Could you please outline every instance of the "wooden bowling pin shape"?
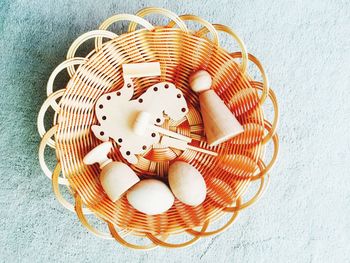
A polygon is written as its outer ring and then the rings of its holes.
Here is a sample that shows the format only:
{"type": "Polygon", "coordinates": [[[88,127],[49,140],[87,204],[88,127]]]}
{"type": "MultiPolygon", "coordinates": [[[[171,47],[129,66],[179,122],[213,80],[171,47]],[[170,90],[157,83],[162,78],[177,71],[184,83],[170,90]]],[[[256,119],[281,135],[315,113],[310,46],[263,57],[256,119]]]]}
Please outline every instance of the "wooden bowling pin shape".
{"type": "Polygon", "coordinates": [[[114,162],[106,156],[111,149],[112,143],[108,141],[103,143],[96,147],[92,150],[84,157],[83,162],[88,165],[99,163],[101,171],[100,176],[100,180],[103,188],[106,193],[110,199],[114,202],[120,198],[124,193],[134,185],[140,181],[139,177],[135,173],[129,166],[121,162],[114,162]]]}
{"type": "Polygon", "coordinates": [[[244,131],[242,125],[238,121],[233,114],[215,92],[211,88],[212,82],[212,78],[208,72],[203,70],[199,70],[191,75],[189,79],[189,84],[192,90],[199,94],[199,99],[202,117],[203,119],[205,134],[206,132],[207,141],[210,146],[214,146],[224,142],[236,136],[244,131]]]}

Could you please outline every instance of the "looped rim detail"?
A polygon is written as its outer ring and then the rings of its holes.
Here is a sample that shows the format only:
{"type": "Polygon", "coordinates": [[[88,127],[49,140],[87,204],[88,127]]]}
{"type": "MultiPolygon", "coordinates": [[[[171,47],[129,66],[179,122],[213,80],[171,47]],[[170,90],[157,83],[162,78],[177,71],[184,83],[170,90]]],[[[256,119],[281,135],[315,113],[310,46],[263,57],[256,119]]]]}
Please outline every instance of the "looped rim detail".
{"type": "MultiPolygon", "coordinates": [[[[44,120],[45,114],[50,106],[52,106],[52,103],[57,99],[63,96],[63,95],[65,91],[64,88],[53,93],[48,97],[40,108],[37,120],[37,126],[39,134],[41,138],[45,135],[46,131],[45,127],[44,126],[44,120]]],[[[55,148],[55,142],[50,137],[47,142],[47,145],[51,147],[51,148],[55,148]]],[[[54,113],[56,114],[58,113],[60,109],[59,109],[54,113]]],[[[53,125],[56,125],[56,121],[55,120],[53,125]]]]}
{"type": "MultiPolygon", "coordinates": [[[[50,76],[48,81],[46,91],[47,89],[47,96],[50,96],[53,92],[53,84],[56,77],[62,70],[68,67],[76,65],[81,65],[87,62],[88,60],[85,58],[76,57],[74,58],[73,58],[66,60],[57,66],[54,70],[50,76]]],[[[53,108],[56,112],[59,111],[59,107],[57,103],[54,101],[53,100],[52,105],[53,108]]]]}
{"type": "MultiPolygon", "coordinates": [[[[216,30],[212,24],[205,20],[197,16],[188,14],[183,15],[179,16],[180,19],[184,21],[192,21],[196,22],[200,24],[205,28],[211,33],[213,37],[213,41],[212,41],[215,45],[220,46],[219,40],[219,36],[216,30]]],[[[173,20],[169,22],[167,26],[169,27],[173,27],[177,24],[173,20]]],[[[198,32],[199,32],[202,30],[201,28],[198,32]]],[[[193,35],[197,35],[197,32],[196,33],[193,35]]]]}
{"type": "MultiPolygon", "coordinates": [[[[151,14],[158,14],[163,15],[167,17],[176,23],[183,32],[188,33],[190,33],[189,32],[185,23],[181,20],[177,14],[175,14],[175,13],[163,8],[153,7],[149,7],[139,10],[136,14],[136,16],[143,18],[144,17],[151,14]]],[[[130,23],[129,25],[128,32],[132,32],[136,30],[136,24],[134,23],[130,23]]]]}
{"type": "MultiPolygon", "coordinates": [[[[76,39],[71,45],[67,53],[67,54],[66,58],[69,59],[74,58],[77,50],[84,42],[90,39],[99,37],[101,38],[105,38],[112,39],[118,37],[118,35],[110,31],[104,30],[94,30],[83,34],[76,39]]],[[[69,76],[71,77],[75,74],[76,70],[75,70],[74,66],[70,66],[67,68],[69,76]]],[[[97,52],[100,50],[96,47],[95,50],[97,52]]]]}
{"type": "MultiPolygon", "coordinates": [[[[127,20],[125,21],[129,21],[132,23],[139,24],[149,30],[154,30],[154,26],[151,24],[146,20],[141,17],[136,15],[126,14],[117,14],[107,19],[100,25],[99,29],[101,30],[105,30],[111,25],[116,22],[122,21],[127,20]]],[[[96,49],[99,50],[102,48],[102,37],[96,37],[95,44],[96,49]]]]}
{"type": "MultiPolygon", "coordinates": [[[[72,212],[76,212],[75,209],[74,205],[73,205],[64,198],[61,193],[59,189],[59,182],[58,184],[59,175],[61,171],[61,166],[59,161],[58,163],[57,163],[52,175],[52,181],[53,191],[57,199],[61,204],[63,206],[67,209],[72,212]]],[[[90,209],[86,208],[82,208],[83,213],[86,214],[92,214],[92,212],[90,209]]]]}

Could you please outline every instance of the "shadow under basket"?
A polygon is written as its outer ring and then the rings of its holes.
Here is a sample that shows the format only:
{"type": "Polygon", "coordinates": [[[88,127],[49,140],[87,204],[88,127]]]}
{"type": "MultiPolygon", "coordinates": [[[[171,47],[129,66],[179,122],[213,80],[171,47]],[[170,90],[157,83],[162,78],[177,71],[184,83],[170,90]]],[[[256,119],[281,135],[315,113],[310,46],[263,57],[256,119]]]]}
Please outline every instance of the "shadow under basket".
{"type": "MultiPolygon", "coordinates": [[[[269,87],[266,75],[260,63],[254,56],[247,53],[244,44],[230,28],[222,25],[213,25],[198,17],[190,15],[179,16],[167,10],[159,8],[148,8],[140,10],[136,15],[116,15],[106,20],[101,26],[99,30],[91,31],[81,36],[73,43],[68,52],[67,59],[56,68],[50,77],[47,88],[48,99],[44,103],[38,115],[38,128],[42,139],[39,149],[39,160],[45,174],[52,179],[54,192],[62,205],[76,213],[85,227],[96,235],[106,239],[113,238],[127,247],[138,249],[148,249],[160,246],[173,248],[187,246],[206,236],[216,234],[226,229],[233,223],[240,211],[254,203],[262,194],[268,182],[268,172],[276,161],[278,150],[278,138],[275,132],[278,120],[278,108],[275,95],[269,87]],[[176,159],[188,162],[201,172],[207,185],[207,195],[205,201],[197,207],[188,206],[176,200],[172,208],[163,214],[150,216],[137,211],[128,203],[125,196],[113,203],[104,192],[99,179],[99,165],[87,166],[83,163],[84,156],[93,148],[101,143],[91,131],[91,126],[98,123],[94,111],[95,104],[101,95],[120,89],[124,83],[121,67],[123,63],[161,62],[161,76],[132,79],[135,86],[134,99],[139,96],[152,85],[165,81],[173,83],[183,92],[190,110],[184,119],[176,122],[168,119],[164,122],[163,127],[195,139],[191,144],[218,152],[218,156],[212,156],[190,150],[181,151],[156,144],[146,153],[138,156],[138,163],[130,167],[142,178],[156,178],[166,182],[169,163],[176,159]],[[200,111],[198,97],[189,87],[188,78],[192,72],[199,69],[205,69],[213,78],[213,89],[237,118],[244,128],[244,132],[232,139],[215,147],[210,147],[206,142],[200,111]],[[241,50],[231,53],[220,47],[218,32],[228,33],[237,42],[241,50]],[[71,78],[64,89],[53,91],[53,82],[58,73],[66,67],[71,78]],[[57,164],[52,173],[44,161],[44,152],[46,145],[56,149],[57,164]],[[111,24],[121,20],[130,20],[128,32],[119,36],[106,30],[111,24]],[[88,39],[95,39],[95,49],[85,58],[74,56],[79,46],[88,39]],[[160,14],[172,19],[168,25],[155,27],[142,18],[151,14],[160,14]],[[46,132],[43,124],[45,113],[50,106],[55,110],[53,127],[46,132]],[[103,232],[88,222],[92,215],[107,223],[109,231],[103,232]],[[265,119],[263,105],[268,98],[271,102],[274,112],[274,119],[270,122],[265,119]],[[254,80],[247,72],[248,63],[254,63],[261,73],[261,81],[254,80]],[[74,204],[67,201],[61,194],[59,184],[67,187],[74,198],[74,204]],[[186,19],[200,23],[204,27],[198,31],[190,31],[185,24],[186,19]],[[267,143],[273,142],[273,152],[269,161],[264,160],[267,143]],[[174,234],[184,235],[180,243],[174,243],[169,241],[174,234]],[[225,220],[221,226],[213,229],[212,223],[222,217],[225,220]],[[257,184],[257,192],[253,195],[246,190],[253,184],[257,184]],[[141,25],[141,29],[136,30],[137,23],[141,25]]],[[[110,154],[110,159],[125,162],[119,152],[117,143],[113,142],[113,149],[110,154]]]]}

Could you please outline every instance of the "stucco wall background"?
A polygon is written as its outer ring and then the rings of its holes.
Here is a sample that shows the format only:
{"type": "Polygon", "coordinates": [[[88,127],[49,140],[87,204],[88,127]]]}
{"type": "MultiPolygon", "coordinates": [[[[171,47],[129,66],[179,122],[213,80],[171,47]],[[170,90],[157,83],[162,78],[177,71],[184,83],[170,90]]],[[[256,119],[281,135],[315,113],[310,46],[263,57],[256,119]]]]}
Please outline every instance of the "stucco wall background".
{"type": "MultiPolygon", "coordinates": [[[[13,0],[1,0],[0,5],[0,146],[0,262],[219,262],[350,262],[350,95],[349,86],[350,40],[350,1],[227,1],[121,1],[13,0]],[[278,131],[280,138],[280,151],[279,160],[272,171],[270,186],[263,198],[253,207],[244,211],[232,228],[217,236],[201,240],[192,247],[178,250],[158,249],[147,252],[141,252],[129,250],[112,241],[99,240],[82,227],[74,214],[67,211],[55,200],[50,183],[39,167],[37,154],[39,139],[36,128],[36,119],[40,106],[44,100],[46,83],[51,72],[64,58],[70,44],[82,33],[97,28],[103,20],[116,13],[134,13],[145,6],[158,6],[167,8],[179,14],[191,13],[200,16],[213,23],[220,23],[232,27],[245,42],[249,51],[261,60],[269,77],[270,83],[277,95],[280,107],[280,123],[278,131]]],[[[64,84],[64,75],[57,82],[57,87],[64,84]]],[[[115,28],[117,34],[126,27],[115,28]]]]}

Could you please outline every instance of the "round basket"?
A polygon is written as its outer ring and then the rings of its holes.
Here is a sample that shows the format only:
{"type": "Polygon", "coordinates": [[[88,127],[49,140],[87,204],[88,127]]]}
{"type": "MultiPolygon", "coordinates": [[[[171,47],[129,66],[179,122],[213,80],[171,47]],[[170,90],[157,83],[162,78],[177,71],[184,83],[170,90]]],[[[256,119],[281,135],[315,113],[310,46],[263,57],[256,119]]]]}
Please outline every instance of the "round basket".
{"type": "MultiPolygon", "coordinates": [[[[247,53],[244,44],[230,28],[217,24],[213,25],[198,17],[191,15],[178,16],[170,11],[159,8],[147,8],[139,11],[136,15],[122,14],[113,16],[102,23],[99,30],[91,31],[79,37],[69,49],[66,60],[55,69],[49,79],[47,87],[47,99],[40,110],[38,118],[38,128],[42,139],[39,149],[39,160],[45,174],[52,179],[53,189],[60,203],[68,209],[75,212],[84,226],[93,233],[104,238],[113,238],[125,246],[137,249],[148,249],[160,246],[175,248],[190,245],[202,237],[219,233],[232,224],[241,210],[248,207],[258,199],[265,189],[268,181],[268,172],[276,160],[278,149],[278,138],[275,132],[278,119],[278,109],[275,95],[269,87],[266,75],[259,61],[252,55],[247,53]],[[169,163],[176,159],[185,161],[191,164],[201,172],[207,185],[207,196],[205,201],[197,207],[188,206],[176,200],[171,209],[160,215],[149,216],[135,210],[124,197],[113,203],[104,192],[98,178],[100,171],[98,165],[88,166],[84,165],[83,158],[89,151],[100,143],[90,130],[91,126],[98,123],[94,112],[95,103],[101,95],[120,89],[124,83],[120,65],[128,63],[155,62],[161,63],[161,76],[134,79],[135,89],[134,98],[138,97],[149,87],[161,81],[173,82],[183,93],[189,106],[189,111],[185,118],[179,121],[166,120],[163,127],[196,139],[193,145],[216,151],[218,156],[212,156],[190,150],[181,151],[156,144],[146,154],[138,156],[138,164],[130,166],[142,178],[155,177],[166,182],[169,163]],[[206,143],[197,95],[189,88],[188,78],[192,71],[205,68],[213,77],[213,88],[244,127],[244,133],[224,143],[210,148],[206,143]],[[220,47],[218,32],[228,33],[237,42],[241,50],[231,53],[220,47]],[[56,75],[65,68],[71,76],[66,88],[53,92],[53,85],[56,75]],[[95,49],[85,58],[75,57],[75,52],[82,43],[91,38],[95,38],[95,49]],[[45,162],[44,153],[46,144],[56,150],[57,164],[52,173],[45,162]],[[142,18],[150,14],[160,14],[170,18],[171,22],[166,26],[154,26],[142,18]],[[119,36],[107,30],[110,25],[121,20],[130,21],[128,32],[119,36]],[[109,233],[102,232],[88,222],[87,214],[92,214],[108,224],[109,233]],[[270,122],[265,119],[262,106],[266,99],[271,99],[274,111],[274,119],[270,122]],[[44,125],[44,114],[51,105],[55,112],[53,127],[46,132],[44,125]],[[254,63],[261,72],[262,82],[254,80],[247,72],[248,63],[254,63]],[[66,186],[74,198],[75,204],[69,203],[61,194],[59,185],[66,186]],[[190,31],[184,23],[187,19],[197,22],[204,26],[198,32],[190,31]],[[260,184],[255,195],[248,200],[244,196],[252,182],[260,184]],[[266,144],[271,141],[274,146],[272,157],[267,163],[264,159],[266,144]],[[211,223],[224,215],[229,215],[223,225],[211,230],[211,223]],[[169,242],[170,236],[181,233],[189,236],[178,243],[169,242]],[[127,236],[136,237],[137,242],[131,242],[127,236]],[[148,239],[146,244],[140,239],[148,239]],[[135,30],[139,24],[141,29],[135,30]]],[[[110,156],[113,160],[125,162],[118,150],[118,145],[113,142],[113,150],[110,156]]]]}

